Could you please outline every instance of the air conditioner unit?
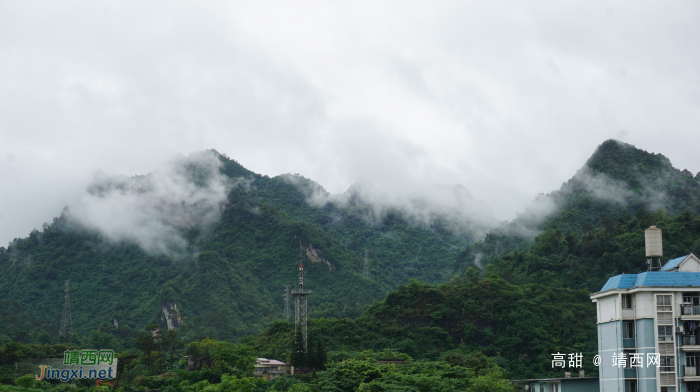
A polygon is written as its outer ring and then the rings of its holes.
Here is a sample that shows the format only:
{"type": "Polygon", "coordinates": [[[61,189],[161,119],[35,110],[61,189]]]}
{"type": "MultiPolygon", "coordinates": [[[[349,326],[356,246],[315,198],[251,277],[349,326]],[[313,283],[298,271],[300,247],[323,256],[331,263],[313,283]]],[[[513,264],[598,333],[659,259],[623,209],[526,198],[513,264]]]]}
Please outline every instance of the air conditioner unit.
{"type": "Polygon", "coordinates": [[[675,332],[678,334],[683,334],[684,332],[684,327],[682,326],[676,326],[675,328],[675,332]]]}

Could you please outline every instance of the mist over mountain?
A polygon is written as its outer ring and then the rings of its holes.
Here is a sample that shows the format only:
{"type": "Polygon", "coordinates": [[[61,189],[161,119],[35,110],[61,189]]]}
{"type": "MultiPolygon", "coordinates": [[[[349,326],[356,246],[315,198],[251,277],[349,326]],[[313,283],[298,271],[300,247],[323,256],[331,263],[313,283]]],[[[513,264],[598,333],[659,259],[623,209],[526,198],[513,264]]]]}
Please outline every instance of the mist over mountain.
{"type": "Polygon", "coordinates": [[[159,170],[144,176],[135,177],[96,175],[93,182],[79,199],[63,211],[68,222],[95,230],[112,243],[127,241],[137,244],[149,254],[164,254],[173,256],[187,248],[187,241],[183,235],[186,230],[195,226],[205,230],[219,220],[232,181],[220,173],[221,162],[216,154],[209,150],[171,160],[159,170]]]}
{"type": "MultiPolygon", "coordinates": [[[[612,139],[601,144],[582,168],[558,190],[540,196],[513,221],[497,223],[487,203],[476,200],[460,185],[429,185],[404,194],[386,192],[380,185],[359,180],[342,194],[330,194],[321,185],[296,173],[271,178],[252,172],[235,161],[213,150],[174,159],[149,175],[130,177],[97,176],[93,184],[53,222],[0,250],[0,329],[6,337],[28,343],[44,332],[55,336],[59,325],[64,280],[71,280],[74,322],[81,336],[98,327],[109,329],[117,321],[114,333],[126,339],[147,324],[162,323],[176,307],[182,333],[189,338],[215,337],[229,340],[262,330],[271,321],[282,317],[282,285],[294,283],[300,248],[308,271],[308,285],[314,292],[309,301],[312,317],[358,317],[367,306],[413,278],[433,285],[448,281],[474,265],[486,271],[496,260],[499,273],[505,273],[502,257],[527,252],[543,238],[575,243],[598,227],[615,227],[609,222],[634,217],[646,225],[645,215],[662,207],[669,218],[700,211],[700,179],[676,168],[663,155],[646,152],[612,139]],[[366,254],[372,279],[361,277],[366,254]]],[[[604,269],[580,285],[594,285],[611,271],[604,269]]]]}
{"type": "Polygon", "coordinates": [[[494,229],[481,241],[466,249],[459,258],[464,261],[475,260],[487,264],[510,251],[528,249],[537,235],[547,230],[559,230],[563,233],[581,235],[591,227],[600,227],[605,219],[613,221],[625,216],[634,216],[637,211],[655,211],[661,209],[674,216],[686,211],[700,214],[700,173],[694,176],[688,170],[675,168],[667,157],[661,154],[648,152],[616,140],[607,140],[600,145],[579,171],[558,189],[548,194],[540,194],[517,218],[494,229]]]}
{"type": "Polygon", "coordinates": [[[369,224],[379,225],[390,213],[398,213],[410,223],[424,227],[440,223],[456,235],[469,235],[480,239],[498,223],[488,204],[482,201],[474,199],[469,191],[463,185],[438,185],[426,186],[408,194],[401,194],[380,189],[372,182],[360,179],[354,183],[342,194],[332,195],[317,183],[297,175],[281,175],[280,178],[296,186],[304,194],[309,205],[320,208],[330,204],[339,209],[354,210],[361,214],[369,224]]]}
{"type": "Polygon", "coordinates": [[[356,186],[341,195],[328,195],[319,184],[294,174],[271,178],[254,173],[227,157],[211,150],[172,160],[148,175],[130,177],[98,175],[82,196],[66,208],[53,222],[0,250],[0,320],[5,336],[26,343],[42,332],[57,335],[64,280],[71,280],[73,319],[81,336],[94,329],[118,324],[123,339],[150,323],[165,323],[175,308],[182,332],[192,338],[214,337],[231,339],[263,329],[267,322],[281,317],[283,284],[294,284],[300,244],[307,264],[307,285],[315,291],[310,300],[312,316],[356,317],[366,306],[411,278],[437,284],[448,279],[456,272],[455,259],[458,250],[484,235],[493,216],[475,209],[477,204],[463,187],[436,187],[425,193],[404,198],[390,197],[356,186]],[[367,253],[372,279],[362,279],[363,258],[367,253]]]}

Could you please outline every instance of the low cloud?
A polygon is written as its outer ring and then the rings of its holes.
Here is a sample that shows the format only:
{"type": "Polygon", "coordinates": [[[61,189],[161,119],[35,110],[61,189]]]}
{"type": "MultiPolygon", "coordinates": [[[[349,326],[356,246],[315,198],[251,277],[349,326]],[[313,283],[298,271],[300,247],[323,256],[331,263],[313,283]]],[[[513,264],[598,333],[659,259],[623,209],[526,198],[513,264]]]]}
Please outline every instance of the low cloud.
{"type": "Polygon", "coordinates": [[[417,186],[407,192],[390,191],[365,180],[357,180],[345,193],[332,195],[318,184],[301,176],[288,174],[279,177],[299,188],[304,194],[309,205],[320,208],[330,203],[342,209],[348,209],[360,214],[369,224],[380,224],[389,213],[398,212],[411,224],[431,227],[438,224],[457,235],[469,235],[479,239],[484,237],[489,230],[495,227],[498,223],[492,211],[487,203],[474,199],[469,191],[462,185],[449,185],[417,186]]]}
{"type": "MultiPolygon", "coordinates": [[[[149,175],[132,177],[97,174],[85,193],[65,210],[66,217],[71,222],[96,231],[112,242],[128,241],[136,244],[150,254],[174,254],[185,249],[188,244],[182,233],[194,227],[205,228],[218,220],[227,199],[227,191],[231,185],[219,170],[221,162],[212,151],[205,151],[174,159],[149,175]]],[[[240,183],[243,187],[251,185],[240,183]]]]}
{"type": "Polygon", "coordinates": [[[596,198],[602,200],[615,202],[621,204],[626,204],[628,200],[633,194],[625,183],[621,181],[613,179],[603,173],[594,173],[585,165],[581,170],[579,170],[572,180],[576,183],[582,186],[596,198]]]}
{"type": "Polygon", "coordinates": [[[500,234],[509,235],[515,235],[526,238],[533,238],[540,234],[539,224],[553,214],[560,211],[569,196],[578,190],[582,190],[596,199],[624,205],[628,204],[635,195],[623,181],[616,180],[603,173],[593,173],[589,167],[585,166],[576,173],[576,175],[558,190],[546,195],[541,193],[525,207],[523,212],[517,214],[516,219],[504,224],[497,229],[500,234]]]}
{"type": "Polygon", "coordinates": [[[497,229],[499,234],[508,235],[514,235],[526,238],[534,238],[542,232],[538,229],[538,225],[549,216],[559,210],[560,204],[553,195],[540,193],[534,200],[527,204],[523,212],[517,214],[516,218],[511,221],[504,224],[497,229]]]}

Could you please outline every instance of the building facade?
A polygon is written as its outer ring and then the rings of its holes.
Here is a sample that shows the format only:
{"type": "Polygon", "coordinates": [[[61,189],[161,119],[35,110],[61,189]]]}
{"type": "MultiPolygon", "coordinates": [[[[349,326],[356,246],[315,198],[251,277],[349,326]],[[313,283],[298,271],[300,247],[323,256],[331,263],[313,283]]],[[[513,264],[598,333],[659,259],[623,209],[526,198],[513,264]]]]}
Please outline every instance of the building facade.
{"type": "Polygon", "coordinates": [[[273,359],[261,358],[257,358],[254,376],[262,378],[269,381],[287,374],[294,374],[293,366],[289,364],[273,359]]]}
{"type": "Polygon", "coordinates": [[[593,377],[584,377],[581,370],[578,377],[570,377],[567,372],[567,377],[561,378],[544,378],[538,379],[512,380],[518,391],[531,392],[599,392],[599,382],[597,378],[593,377]]]}
{"type": "Polygon", "coordinates": [[[694,254],[668,261],[662,268],[638,274],[624,274],[611,277],[599,292],[590,295],[597,309],[598,350],[600,355],[599,384],[601,392],[700,392],[700,261],[694,254]]]}

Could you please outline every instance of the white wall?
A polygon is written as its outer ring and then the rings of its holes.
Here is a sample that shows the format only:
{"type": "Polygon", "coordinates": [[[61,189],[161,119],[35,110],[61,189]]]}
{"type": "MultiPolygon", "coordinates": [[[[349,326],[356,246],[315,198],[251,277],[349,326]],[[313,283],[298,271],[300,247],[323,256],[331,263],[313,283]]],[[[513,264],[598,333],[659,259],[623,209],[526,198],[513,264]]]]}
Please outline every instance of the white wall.
{"type": "Polygon", "coordinates": [[[686,258],[679,267],[679,271],[692,272],[700,272],[700,263],[697,258],[696,258],[691,253],[690,257],[686,258]]]}
{"type": "Polygon", "coordinates": [[[608,322],[620,319],[620,311],[621,307],[620,302],[620,295],[618,294],[611,295],[597,299],[598,307],[598,323],[608,322]]]}
{"type": "Polygon", "coordinates": [[[634,294],[635,298],[635,309],[637,318],[655,318],[655,306],[653,294],[650,292],[638,292],[634,294]]]}

